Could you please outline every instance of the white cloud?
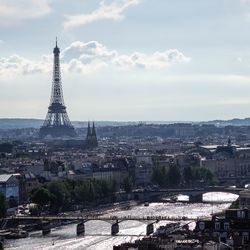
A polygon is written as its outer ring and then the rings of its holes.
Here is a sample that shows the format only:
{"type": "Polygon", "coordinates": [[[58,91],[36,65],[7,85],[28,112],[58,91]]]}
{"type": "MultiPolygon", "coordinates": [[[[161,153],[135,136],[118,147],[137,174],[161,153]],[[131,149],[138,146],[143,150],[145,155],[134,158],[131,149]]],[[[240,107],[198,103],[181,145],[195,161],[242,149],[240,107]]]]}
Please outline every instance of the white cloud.
{"type": "Polygon", "coordinates": [[[67,29],[83,25],[100,20],[107,19],[117,21],[122,20],[124,17],[123,13],[127,8],[131,6],[137,5],[142,1],[140,0],[114,0],[110,3],[108,5],[107,1],[103,0],[100,4],[98,8],[89,14],[70,15],[66,16],[66,20],[63,25],[65,29],[67,29]]]}
{"type": "Polygon", "coordinates": [[[0,0],[0,25],[3,26],[8,26],[17,24],[21,21],[37,18],[38,18],[47,14],[51,12],[51,9],[47,1],[48,0],[17,0],[19,1],[13,0],[0,0]]]}
{"type": "Polygon", "coordinates": [[[7,58],[0,58],[0,75],[4,77],[8,77],[14,74],[24,74],[22,75],[28,74],[41,73],[47,71],[49,68],[49,63],[42,59],[41,61],[37,62],[27,59],[18,55],[13,55],[7,58]]]}
{"type": "MultiPolygon", "coordinates": [[[[165,68],[173,64],[185,63],[190,61],[191,59],[176,49],[172,49],[161,52],[155,52],[151,54],[147,54],[136,52],[129,54],[121,54],[114,50],[110,50],[102,44],[96,41],[92,41],[85,43],[79,41],[75,41],[62,51],[61,56],[61,65],[64,72],[71,72],[86,73],[93,72],[108,66],[120,69],[129,69],[133,68],[150,69],[160,69],[165,68]]],[[[52,55],[43,55],[39,61],[36,61],[25,58],[18,55],[13,55],[7,58],[0,58],[0,75],[4,76],[16,74],[29,74],[50,72],[52,68],[52,55]]]]}
{"type": "Polygon", "coordinates": [[[117,67],[123,69],[133,68],[156,69],[166,68],[172,64],[189,62],[191,59],[187,57],[181,52],[176,49],[172,49],[161,52],[156,52],[152,54],[147,54],[136,52],[129,55],[125,54],[120,54],[116,51],[107,49],[104,45],[96,41],[92,41],[85,43],[78,41],[73,43],[68,47],[62,51],[62,62],[67,62],[72,66],[68,69],[72,71],[77,70],[75,71],[80,71],[81,67],[84,72],[87,66],[92,67],[96,69],[108,65],[117,67]],[[73,59],[73,63],[71,62],[73,59]]]}

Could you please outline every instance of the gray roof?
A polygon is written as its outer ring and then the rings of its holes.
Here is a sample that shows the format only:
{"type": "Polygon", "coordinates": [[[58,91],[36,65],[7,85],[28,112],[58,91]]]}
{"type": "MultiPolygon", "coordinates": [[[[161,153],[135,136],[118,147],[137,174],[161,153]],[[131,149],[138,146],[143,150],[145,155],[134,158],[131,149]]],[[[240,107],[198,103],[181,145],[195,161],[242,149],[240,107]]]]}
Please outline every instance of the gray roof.
{"type": "Polygon", "coordinates": [[[8,181],[13,175],[11,174],[3,174],[1,175],[0,176],[0,183],[3,183],[8,181]]]}

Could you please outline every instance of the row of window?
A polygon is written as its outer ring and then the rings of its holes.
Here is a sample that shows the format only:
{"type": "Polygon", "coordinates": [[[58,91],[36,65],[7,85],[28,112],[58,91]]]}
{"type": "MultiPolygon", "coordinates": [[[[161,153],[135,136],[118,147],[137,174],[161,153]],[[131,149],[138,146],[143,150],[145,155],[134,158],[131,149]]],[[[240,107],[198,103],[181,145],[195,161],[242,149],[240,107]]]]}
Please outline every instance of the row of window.
{"type": "MultiPolygon", "coordinates": [[[[215,230],[219,230],[222,229],[221,227],[221,223],[219,222],[215,222],[214,227],[215,230]]],[[[225,230],[229,230],[230,227],[228,222],[224,222],[223,224],[223,229],[225,230]]],[[[201,230],[205,230],[205,222],[199,222],[199,229],[201,230]]]]}
{"type": "Polygon", "coordinates": [[[14,184],[0,184],[0,188],[5,187],[16,187],[18,185],[14,184]]]}

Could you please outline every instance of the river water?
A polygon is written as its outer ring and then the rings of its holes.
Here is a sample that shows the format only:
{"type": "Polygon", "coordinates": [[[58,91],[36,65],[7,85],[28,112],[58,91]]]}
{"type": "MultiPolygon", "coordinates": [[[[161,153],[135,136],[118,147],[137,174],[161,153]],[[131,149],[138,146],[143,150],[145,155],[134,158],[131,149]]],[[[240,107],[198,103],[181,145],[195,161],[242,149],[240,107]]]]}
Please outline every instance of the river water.
{"type": "MultiPolygon", "coordinates": [[[[120,231],[118,236],[110,236],[111,226],[109,223],[102,221],[89,221],[85,223],[86,234],[91,236],[76,236],[76,225],[73,224],[52,229],[51,234],[43,237],[41,231],[30,233],[28,238],[16,240],[5,240],[5,249],[17,250],[63,250],[67,249],[78,250],[109,250],[113,249],[113,245],[117,245],[126,242],[132,242],[146,234],[146,226],[144,223],[136,221],[124,221],[119,223],[120,231]]],[[[152,203],[148,206],[142,205],[133,207],[128,210],[106,210],[105,215],[118,216],[152,216],[185,216],[189,218],[192,217],[208,216],[216,212],[219,212],[229,207],[232,201],[237,200],[237,195],[222,193],[209,193],[204,195],[204,200],[207,203],[194,203],[196,204],[176,202],[178,203],[152,203]],[[213,203],[209,203],[209,201],[224,202],[223,204],[213,203]]],[[[155,225],[156,228],[167,223],[162,221],[155,225]]],[[[179,196],[179,199],[185,200],[188,197],[179,196]]],[[[194,222],[191,226],[195,226],[194,222]]]]}

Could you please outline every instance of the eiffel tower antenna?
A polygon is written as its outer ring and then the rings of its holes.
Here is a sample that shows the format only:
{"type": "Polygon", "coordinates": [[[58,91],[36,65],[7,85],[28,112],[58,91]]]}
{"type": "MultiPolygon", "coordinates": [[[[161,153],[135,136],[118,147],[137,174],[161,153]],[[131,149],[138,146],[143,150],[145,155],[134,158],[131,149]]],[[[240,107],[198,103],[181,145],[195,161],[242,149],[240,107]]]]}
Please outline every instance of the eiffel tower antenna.
{"type": "Polygon", "coordinates": [[[76,135],[74,128],[71,123],[68,116],[64,102],[63,96],[61,79],[60,64],[60,50],[57,46],[57,36],[56,38],[56,46],[53,51],[54,57],[53,76],[51,96],[50,102],[45,120],[41,128],[39,133],[40,137],[45,137],[49,135],[53,137],[59,137],[68,136],[72,137],[76,135]]]}

